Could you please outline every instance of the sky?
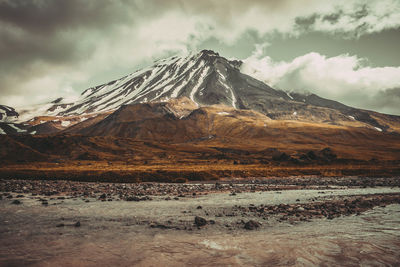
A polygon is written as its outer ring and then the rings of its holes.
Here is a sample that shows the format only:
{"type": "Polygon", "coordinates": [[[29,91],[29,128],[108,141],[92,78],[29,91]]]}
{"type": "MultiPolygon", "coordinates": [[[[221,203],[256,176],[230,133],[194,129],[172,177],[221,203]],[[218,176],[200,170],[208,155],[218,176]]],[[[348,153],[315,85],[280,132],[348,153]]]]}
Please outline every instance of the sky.
{"type": "Polygon", "coordinates": [[[400,0],[217,0],[29,0],[0,0],[0,104],[16,107],[51,101],[61,96],[71,99],[76,98],[84,89],[119,78],[151,64],[154,60],[176,54],[180,55],[203,49],[211,49],[228,58],[243,59],[242,71],[263,81],[276,89],[312,93],[356,107],[400,115],[400,0]]]}

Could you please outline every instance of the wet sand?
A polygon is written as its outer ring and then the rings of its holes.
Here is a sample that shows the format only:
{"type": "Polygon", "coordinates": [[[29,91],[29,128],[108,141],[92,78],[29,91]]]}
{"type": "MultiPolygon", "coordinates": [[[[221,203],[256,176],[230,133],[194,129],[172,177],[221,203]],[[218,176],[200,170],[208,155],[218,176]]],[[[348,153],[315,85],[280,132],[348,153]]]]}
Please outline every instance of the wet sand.
{"type": "Polygon", "coordinates": [[[48,182],[2,180],[0,184],[1,191],[0,210],[1,215],[0,230],[0,266],[7,266],[174,266],[219,266],[224,265],[239,266],[243,265],[258,266],[398,266],[400,262],[400,187],[379,187],[319,186],[315,188],[284,190],[278,191],[270,185],[250,184],[235,185],[231,183],[222,184],[191,184],[187,185],[165,184],[139,185],[153,194],[127,194],[137,200],[127,201],[127,196],[120,192],[110,193],[100,189],[122,186],[122,190],[135,185],[109,184],[93,184],[93,190],[89,190],[91,184],[68,182],[69,186],[61,187],[62,181],[57,183],[58,191],[53,194],[38,194],[54,189],[48,182]],[[257,223],[246,229],[249,220],[257,223]],[[204,226],[201,220],[196,222],[196,217],[205,219],[204,226]]]}

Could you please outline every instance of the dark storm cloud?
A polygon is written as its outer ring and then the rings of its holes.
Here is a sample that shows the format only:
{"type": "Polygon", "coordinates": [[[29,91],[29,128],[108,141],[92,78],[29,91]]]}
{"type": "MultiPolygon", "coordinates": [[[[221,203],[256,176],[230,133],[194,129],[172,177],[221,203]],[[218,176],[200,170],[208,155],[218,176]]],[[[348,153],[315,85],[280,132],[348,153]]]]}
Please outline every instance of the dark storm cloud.
{"type": "Polygon", "coordinates": [[[24,61],[31,62],[32,60],[65,61],[76,60],[82,52],[87,53],[91,50],[80,51],[84,48],[79,46],[79,38],[82,38],[83,32],[91,30],[103,31],[112,27],[113,25],[118,24],[129,18],[128,12],[122,12],[124,3],[115,1],[113,2],[108,1],[50,0],[33,1],[25,0],[11,0],[9,1],[0,1],[0,54],[3,64],[7,62],[7,66],[18,64],[18,61],[24,61]]]}
{"type": "MultiPolygon", "coordinates": [[[[46,60],[60,62],[78,60],[81,55],[88,57],[93,48],[89,46],[82,45],[82,39],[85,39],[85,32],[91,34],[97,31],[100,38],[112,34],[112,26],[133,25],[138,21],[146,20],[172,10],[191,15],[205,15],[210,16],[219,23],[228,24],[238,20],[238,16],[252,9],[256,9],[260,13],[264,12],[280,14],[297,6],[299,10],[308,4],[313,5],[316,1],[309,0],[296,5],[296,1],[268,1],[262,0],[244,1],[240,0],[220,1],[210,0],[194,1],[172,0],[155,0],[151,1],[137,0],[119,0],[113,1],[99,0],[95,1],[81,0],[0,0],[0,56],[3,62],[7,62],[7,66],[18,64],[18,61],[46,60]]],[[[356,20],[367,16],[370,12],[366,5],[362,5],[351,14],[345,12],[341,9],[337,9],[335,13],[324,16],[315,13],[310,16],[294,18],[298,28],[311,29],[320,20],[328,20],[332,24],[336,22],[344,15],[349,16],[356,20]]],[[[360,24],[355,28],[360,31],[367,26],[360,24]]],[[[254,25],[258,31],[263,27],[254,25]]],[[[272,23],[266,18],[266,24],[272,23]]]]}
{"type": "Polygon", "coordinates": [[[36,34],[51,34],[58,30],[78,27],[83,25],[86,27],[98,27],[102,25],[106,25],[124,20],[128,14],[123,11],[127,1],[108,1],[100,0],[94,1],[72,0],[40,0],[36,1],[28,0],[11,0],[0,2],[0,17],[2,22],[11,24],[36,34]]]}
{"type": "MultiPolygon", "coordinates": [[[[0,90],[2,95],[23,93],[26,88],[19,86],[30,79],[46,75],[49,71],[59,67],[63,69],[88,59],[92,54],[96,45],[96,40],[89,37],[103,34],[112,31],[113,27],[132,21],[135,8],[131,5],[133,12],[129,12],[125,7],[126,1],[120,1],[46,0],[31,1],[25,0],[14,0],[6,1],[2,0],[0,5],[0,90]]],[[[36,88],[38,93],[48,90],[57,90],[57,88],[36,88]]]]}

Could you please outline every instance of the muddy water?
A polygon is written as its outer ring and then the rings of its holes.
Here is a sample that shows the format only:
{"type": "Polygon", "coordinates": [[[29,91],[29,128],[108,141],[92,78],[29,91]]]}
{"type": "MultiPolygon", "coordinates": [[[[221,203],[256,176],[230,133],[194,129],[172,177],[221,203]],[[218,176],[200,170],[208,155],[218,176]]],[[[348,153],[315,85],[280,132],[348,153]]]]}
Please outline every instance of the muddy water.
{"type": "Polygon", "coordinates": [[[217,194],[175,201],[167,201],[160,199],[140,203],[118,201],[108,202],[93,201],[86,203],[79,199],[55,200],[49,201],[49,207],[44,207],[34,198],[22,198],[23,205],[11,205],[9,200],[0,200],[0,266],[185,266],[189,265],[198,266],[292,266],[400,266],[400,205],[393,205],[375,208],[360,215],[336,218],[332,220],[320,219],[293,225],[288,223],[278,223],[272,220],[264,222],[260,230],[248,231],[241,229],[227,230],[223,224],[239,218],[223,218],[215,217],[216,223],[201,229],[183,230],[150,228],[148,223],[170,221],[190,225],[195,215],[204,215],[206,209],[212,217],[222,208],[234,205],[295,203],[298,198],[302,202],[307,202],[316,197],[329,198],[339,196],[388,192],[399,192],[399,189],[379,188],[380,189],[311,190],[253,193],[240,194],[233,197],[226,194],[217,194]],[[81,227],[72,226],[78,219],[81,223],[81,227]],[[55,227],[62,222],[65,227],[55,227]],[[195,209],[199,205],[203,205],[201,210],[195,209]]]}

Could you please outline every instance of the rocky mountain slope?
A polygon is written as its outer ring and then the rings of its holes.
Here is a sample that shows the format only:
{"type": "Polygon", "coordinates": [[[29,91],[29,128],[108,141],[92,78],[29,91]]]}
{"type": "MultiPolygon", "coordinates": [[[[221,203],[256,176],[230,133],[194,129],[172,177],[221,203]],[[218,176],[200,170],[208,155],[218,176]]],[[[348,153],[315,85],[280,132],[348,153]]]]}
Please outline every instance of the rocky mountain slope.
{"type": "MultiPolygon", "coordinates": [[[[113,112],[117,112],[107,118],[107,122],[129,111],[135,116],[147,118],[146,111],[150,114],[154,113],[153,108],[158,108],[160,104],[153,103],[169,103],[178,98],[187,98],[191,103],[191,111],[217,105],[221,106],[216,112],[229,112],[233,108],[237,112],[251,110],[266,116],[266,119],[304,122],[357,127],[365,127],[376,131],[391,132],[400,132],[400,117],[382,114],[375,112],[353,108],[334,101],[322,98],[314,94],[289,93],[281,90],[275,90],[262,82],[240,72],[241,61],[229,60],[212,51],[205,50],[182,57],[173,57],[157,61],[152,66],[135,72],[120,79],[85,90],[77,101],[71,102],[61,98],[49,103],[15,111],[7,107],[0,109],[3,118],[11,117],[7,124],[0,124],[1,133],[16,133],[47,134],[60,132],[71,128],[71,132],[76,132],[78,128],[85,134],[104,134],[104,129],[109,129],[112,135],[116,130],[97,123],[113,112]],[[128,106],[141,103],[148,103],[147,109],[128,106]],[[100,129],[83,129],[96,124],[100,129]],[[12,131],[15,127],[20,130],[12,131]],[[229,111],[222,111],[223,107],[229,111]],[[136,112],[141,112],[139,116],[136,112]]],[[[131,128],[123,128],[127,131],[126,136],[134,135],[131,128]]],[[[171,126],[169,128],[179,128],[179,126],[171,126]]],[[[208,112],[213,113],[212,109],[208,108],[208,112]]],[[[172,115],[179,119],[177,114],[172,115]]],[[[180,122],[178,120],[170,123],[180,122]]]]}
{"type": "Polygon", "coordinates": [[[18,112],[16,112],[14,108],[8,106],[2,105],[0,105],[0,122],[4,122],[11,121],[17,119],[19,115],[18,112]]]}

